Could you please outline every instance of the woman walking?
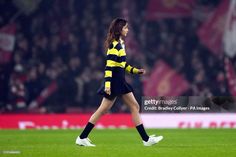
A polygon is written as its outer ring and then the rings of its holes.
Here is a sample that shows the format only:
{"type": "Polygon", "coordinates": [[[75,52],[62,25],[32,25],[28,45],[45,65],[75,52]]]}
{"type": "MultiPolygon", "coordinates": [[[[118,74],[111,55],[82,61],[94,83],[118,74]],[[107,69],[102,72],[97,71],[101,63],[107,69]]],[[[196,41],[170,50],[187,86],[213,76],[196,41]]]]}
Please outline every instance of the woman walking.
{"type": "Polygon", "coordinates": [[[133,74],[145,74],[145,69],[138,69],[131,66],[126,63],[126,56],[124,40],[128,32],[128,23],[125,19],[117,18],[111,22],[108,32],[106,40],[104,45],[107,52],[104,82],[102,86],[98,91],[103,97],[101,104],[94,114],[90,118],[86,126],[80,135],[76,140],[76,144],[82,146],[96,146],[92,144],[88,137],[89,134],[98,120],[99,120],[101,116],[107,112],[113,105],[117,97],[120,96],[126,105],[129,107],[131,114],[134,125],[135,123],[136,128],[142,139],[144,146],[150,146],[155,144],[162,140],[164,136],[156,136],[154,135],[148,136],[144,128],[139,112],[139,105],[136,100],[133,94],[133,90],[131,86],[126,82],[125,77],[125,72],[133,74]]]}

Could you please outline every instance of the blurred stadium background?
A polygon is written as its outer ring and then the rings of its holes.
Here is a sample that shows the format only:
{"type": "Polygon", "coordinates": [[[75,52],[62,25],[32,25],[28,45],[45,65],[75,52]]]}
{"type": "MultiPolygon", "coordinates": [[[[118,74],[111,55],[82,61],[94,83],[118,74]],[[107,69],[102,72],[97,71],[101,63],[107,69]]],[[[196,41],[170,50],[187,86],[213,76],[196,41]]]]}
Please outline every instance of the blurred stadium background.
{"type": "MultiPolygon", "coordinates": [[[[234,0],[161,0],[128,1],[88,0],[0,0],[0,113],[1,123],[0,128],[23,128],[27,125],[38,128],[48,125],[60,125],[60,127],[67,127],[69,122],[75,126],[85,124],[89,116],[99,105],[101,98],[96,92],[100,85],[103,78],[105,54],[103,48],[103,43],[110,23],[114,17],[123,17],[129,20],[129,34],[126,40],[126,44],[129,63],[137,67],[144,67],[147,71],[147,75],[142,77],[127,75],[127,81],[133,86],[137,100],[141,103],[142,96],[187,96],[200,96],[205,98],[210,109],[194,118],[192,114],[187,114],[187,120],[195,119],[194,124],[186,122],[185,127],[201,127],[197,122],[201,121],[210,117],[213,112],[217,117],[209,120],[207,127],[236,127],[236,120],[235,116],[236,108],[235,102],[236,90],[236,76],[235,72],[236,66],[236,5],[234,0]],[[51,116],[56,122],[51,123],[47,121],[51,116]],[[34,121],[34,125],[26,123],[30,120],[34,121]],[[25,124],[19,124],[21,120],[26,120],[25,124]],[[54,113],[59,115],[54,118],[54,113]]],[[[124,122],[129,118],[128,109],[121,101],[117,101],[110,113],[116,113],[109,124],[114,125],[120,125],[122,116],[124,122]]],[[[181,127],[183,121],[181,119],[170,127],[181,127]]],[[[105,127],[110,115],[105,120],[101,120],[105,127]]],[[[128,126],[133,125],[127,121],[128,126]]]]}

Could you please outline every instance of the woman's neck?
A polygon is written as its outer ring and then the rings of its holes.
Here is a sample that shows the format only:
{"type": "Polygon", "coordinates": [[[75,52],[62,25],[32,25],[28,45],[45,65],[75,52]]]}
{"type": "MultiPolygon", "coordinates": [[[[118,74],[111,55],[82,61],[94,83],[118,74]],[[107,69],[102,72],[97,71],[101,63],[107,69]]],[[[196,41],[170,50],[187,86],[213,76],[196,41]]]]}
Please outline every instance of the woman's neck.
{"type": "Polygon", "coordinates": [[[124,41],[121,36],[119,39],[122,45],[124,42],[124,41]]]}

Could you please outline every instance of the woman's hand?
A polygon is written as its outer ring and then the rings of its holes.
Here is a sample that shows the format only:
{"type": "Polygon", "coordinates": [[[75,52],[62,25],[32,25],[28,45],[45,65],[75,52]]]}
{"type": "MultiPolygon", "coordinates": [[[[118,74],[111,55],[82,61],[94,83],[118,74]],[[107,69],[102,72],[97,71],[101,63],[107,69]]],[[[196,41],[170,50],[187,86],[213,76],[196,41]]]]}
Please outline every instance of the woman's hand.
{"type": "Polygon", "coordinates": [[[110,87],[105,87],[104,92],[105,90],[105,94],[106,92],[109,96],[111,93],[110,87]]]}
{"type": "Polygon", "coordinates": [[[138,72],[138,74],[145,74],[146,73],[145,69],[139,69],[138,72]]]}

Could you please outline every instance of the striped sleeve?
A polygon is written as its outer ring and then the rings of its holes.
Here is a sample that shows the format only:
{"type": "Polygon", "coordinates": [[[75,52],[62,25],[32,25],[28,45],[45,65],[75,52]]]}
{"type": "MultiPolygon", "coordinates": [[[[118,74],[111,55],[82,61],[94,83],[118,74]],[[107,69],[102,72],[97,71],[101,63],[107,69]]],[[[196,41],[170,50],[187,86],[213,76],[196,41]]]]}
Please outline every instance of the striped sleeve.
{"type": "Polygon", "coordinates": [[[109,49],[107,52],[106,61],[105,74],[104,79],[105,77],[105,87],[110,88],[111,86],[112,71],[113,67],[116,63],[118,60],[118,54],[119,54],[118,50],[113,48],[114,49],[109,49]]]}
{"type": "Polygon", "coordinates": [[[130,65],[126,63],[125,67],[125,71],[132,74],[138,74],[139,70],[137,68],[133,67],[130,65]]]}

